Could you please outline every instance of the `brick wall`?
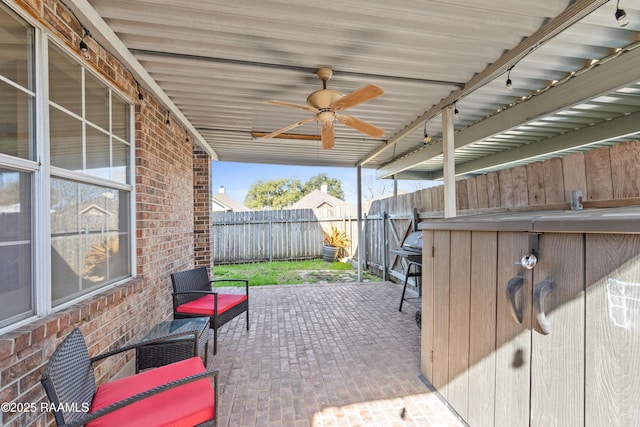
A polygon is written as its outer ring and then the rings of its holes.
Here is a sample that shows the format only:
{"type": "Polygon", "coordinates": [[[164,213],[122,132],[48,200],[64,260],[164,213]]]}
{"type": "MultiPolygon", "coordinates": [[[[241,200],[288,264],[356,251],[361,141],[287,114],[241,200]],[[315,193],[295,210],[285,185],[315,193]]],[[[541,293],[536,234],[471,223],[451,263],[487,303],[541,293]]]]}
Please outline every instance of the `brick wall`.
{"type": "Polygon", "coordinates": [[[196,266],[206,266],[212,269],[212,238],[211,215],[212,209],[211,194],[211,158],[200,148],[194,146],[193,185],[194,209],[195,262],[196,266]]]}
{"type": "MultiPolygon", "coordinates": [[[[56,347],[73,328],[79,327],[85,335],[91,356],[138,340],[157,322],[171,316],[170,273],[194,266],[194,251],[208,246],[206,235],[208,216],[201,206],[210,185],[210,159],[206,154],[193,148],[192,142],[187,140],[186,131],[173,120],[166,125],[167,113],[142,88],[145,101],[136,105],[135,129],[136,245],[136,278],[73,306],[0,336],[0,402],[34,402],[48,401],[39,381],[46,362],[56,347]],[[197,229],[198,243],[194,239],[194,222],[198,223],[197,229]],[[194,210],[194,197],[199,199],[194,210]]],[[[27,0],[16,2],[55,38],[80,54],[77,47],[82,34],[82,27],[60,2],[53,0],[27,0]]],[[[131,102],[138,102],[136,83],[128,71],[89,37],[85,39],[91,52],[90,62],[92,67],[123,92],[131,102]]],[[[0,425],[12,427],[52,425],[53,414],[23,413],[1,413],[0,425]]],[[[126,355],[107,359],[96,366],[97,383],[105,382],[123,369],[135,355],[131,352],[126,355]]]]}

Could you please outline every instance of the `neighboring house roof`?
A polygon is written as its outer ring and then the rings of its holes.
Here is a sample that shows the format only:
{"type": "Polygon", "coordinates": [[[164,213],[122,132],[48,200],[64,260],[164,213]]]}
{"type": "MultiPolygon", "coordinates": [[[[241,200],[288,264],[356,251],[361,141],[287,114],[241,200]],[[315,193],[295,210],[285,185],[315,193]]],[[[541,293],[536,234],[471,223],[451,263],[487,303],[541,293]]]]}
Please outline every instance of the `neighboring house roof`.
{"type": "Polygon", "coordinates": [[[292,205],[289,209],[316,209],[326,207],[349,206],[349,204],[345,201],[328,194],[316,189],[292,205]]]}
{"type": "Polygon", "coordinates": [[[218,211],[232,211],[236,212],[245,211],[251,211],[251,209],[238,202],[230,197],[224,193],[218,193],[212,196],[212,208],[214,212],[218,211]]]}
{"type": "Polygon", "coordinates": [[[88,206],[80,211],[81,214],[90,215],[112,215],[112,213],[111,213],[104,208],[95,204],[90,204],[92,205],[88,206]]]}

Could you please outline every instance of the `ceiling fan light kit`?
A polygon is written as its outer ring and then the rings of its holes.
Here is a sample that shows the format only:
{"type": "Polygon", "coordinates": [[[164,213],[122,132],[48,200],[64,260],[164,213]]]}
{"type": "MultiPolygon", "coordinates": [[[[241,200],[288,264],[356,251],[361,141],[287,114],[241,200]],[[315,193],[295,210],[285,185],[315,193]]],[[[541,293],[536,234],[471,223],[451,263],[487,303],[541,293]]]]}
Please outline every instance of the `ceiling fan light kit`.
{"type": "Polygon", "coordinates": [[[330,68],[320,68],[316,74],[323,83],[323,89],[311,93],[307,98],[307,106],[283,101],[271,100],[263,102],[267,104],[301,109],[315,113],[314,117],[304,119],[266,135],[262,138],[267,139],[275,137],[285,132],[308,122],[315,120],[321,123],[321,141],[324,149],[331,149],[335,144],[334,123],[336,119],[341,123],[369,136],[379,138],[384,134],[384,130],[355,117],[336,113],[384,95],[383,89],[377,85],[369,84],[346,95],[338,91],[327,88],[327,81],[334,75],[330,68]]]}

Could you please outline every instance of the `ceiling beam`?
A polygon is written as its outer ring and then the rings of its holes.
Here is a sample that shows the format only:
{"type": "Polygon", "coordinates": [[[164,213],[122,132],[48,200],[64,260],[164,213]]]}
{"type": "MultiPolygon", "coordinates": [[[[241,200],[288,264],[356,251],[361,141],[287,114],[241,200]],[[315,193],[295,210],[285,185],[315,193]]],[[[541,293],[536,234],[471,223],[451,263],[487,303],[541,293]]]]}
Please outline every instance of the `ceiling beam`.
{"type": "MultiPolygon", "coordinates": [[[[304,140],[321,141],[321,135],[294,134],[290,133],[282,133],[271,137],[274,138],[285,139],[304,140]]],[[[267,132],[251,131],[250,133],[253,138],[262,138],[265,136],[270,134],[272,132],[267,132]]]]}
{"type": "MultiPolygon", "coordinates": [[[[456,176],[482,172],[499,167],[507,167],[513,163],[526,160],[533,161],[538,157],[556,154],[575,148],[587,146],[609,140],[626,137],[639,133],[640,111],[632,114],[581,129],[570,133],[561,135],[482,158],[464,163],[456,166],[456,176]]],[[[441,179],[443,175],[443,170],[433,172],[434,179],[441,179]]]]}
{"type": "MultiPolygon", "coordinates": [[[[394,177],[399,180],[435,180],[440,179],[442,174],[441,171],[437,171],[439,176],[434,175],[432,172],[420,171],[411,170],[407,170],[399,173],[394,177]]],[[[393,177],[388,177],[385,179],[393,179],[393,177]]]]}
{"type": "Polygon", "coordinates": [[[170,111],[172,117],[184,126],[201,148],[214,160],[219,160],[218,155],[170,98],[162,89],[144,67],[133,55],[94,8],[87,0],[68,0],[64,3],[71,9],[81,25],[91,33],[91,37],[97,40],[107,52],[113,55],[126,67],[136,80],[152,94],[170,111]]]}
{"type": "MultiPolygon", "coordinates": [[[[457,132],[455,136],[455,145],[456,149],[481,140],[579,104],[637,82],[638,78],[637,70],[640,69],[640,47],[626,52],[615,58],[588,71],[574,77],[565,82],[529,99],[457,132]]],[[[383,178],[392,175],[442,154],[442,141],[437,141],[428,147],[391,162],[378,169],[377,178],[383,178]]]]}
{"type": "Polygon", "coordinates": [[[409,124],[382,145],[372,151],[357,162],[356,166],[363,165],[371,161],[381,153],[392,147],[414,131],[423,125],[425,121],[439,114],[443,108],[452,104],[459,99],[485,85],[501,75],[509,68],[514,65],[531,52],[609,1],[607,0],[578,0],[557,16],[533,34],[475,76],[460,89],[456,90],[409,124]]]}
{"type": "MultiPolygon", "coordinates": [[[[218,63],[248,66],[259,68],[266,68],[290,70],[312,75],[316,74],[318,69],[314,68],[285,64],[261,62],[224,58],[208,56],[159,51],[153,51],[141,49],[132,49],[132,52],[139,55],[143,55],[194,61],[218,63]]],[[[413,82],[423,84],[463,87],[463,83],[459,82],[418,78],[396,75],[387,75],[370,73],[356,72],[346,70],[342,70],[338,67],[332,67],[332,71],[343,76],[363,77],[368,79],[387,80],[409,82],[413,82]]]]}

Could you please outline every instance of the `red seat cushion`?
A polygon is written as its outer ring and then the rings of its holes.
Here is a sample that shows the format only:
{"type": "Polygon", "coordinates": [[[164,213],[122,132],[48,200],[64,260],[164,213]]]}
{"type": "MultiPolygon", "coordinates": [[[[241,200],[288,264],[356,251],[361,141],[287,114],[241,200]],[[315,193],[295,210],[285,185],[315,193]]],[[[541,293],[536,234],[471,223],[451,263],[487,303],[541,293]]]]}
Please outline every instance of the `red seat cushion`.
{"type": "MultiPolygon", "coordinates": [[[[213,316],[214,312],[214,297],[212,294],[208,294],[196,300],[181,305],[177,307],[176,312],[180,313],[199,314],[210,316],[213,316]]],[[[222,313],[246,300],[248,296],[239,294],[218,294],[218,314],[222,313]]]]}
{"type": "MultiPolygon", "coordinates": [[[[110,413],[87,424],[92,427],[103,426],[129,426],[133,427],[150,426],[192,426],[214,418],[214,390],[208,377],[166,391],[142,400],[110,413]]],[[[198,356],[107,383],[98,387],[89,412],[95,412],[102,408],[136,394],[169,382],[205,371],[205,367],[198,356]]]]}

